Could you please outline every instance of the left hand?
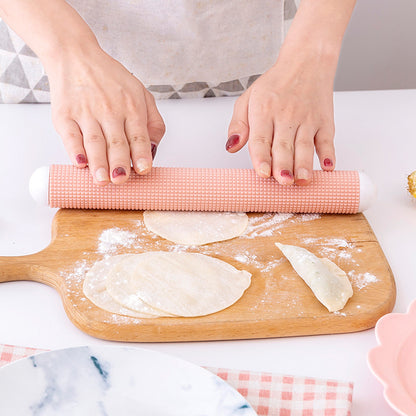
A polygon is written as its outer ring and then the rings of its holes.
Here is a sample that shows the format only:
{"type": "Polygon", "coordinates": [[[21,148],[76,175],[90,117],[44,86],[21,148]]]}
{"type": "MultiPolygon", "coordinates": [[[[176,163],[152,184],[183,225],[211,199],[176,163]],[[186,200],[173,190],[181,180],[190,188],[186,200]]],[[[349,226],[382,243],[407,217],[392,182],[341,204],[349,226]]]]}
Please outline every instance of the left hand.
{"type": "Polygon", "coordinates": [[[326,70],[325,62],[318,56],[308,56],[306,60],[298,57],[294,59],[279,58],[274,66],[261,76],[237,99],[228,132],[227,150],[232,153],[240,150],[247,142],[254,169],[259,176],[268,177],[272,175],[282,185],[298,184],[303,185],[309,184],[312,178],[313,158],[315,148],[323,170],[330,171],[335,167],[333,96],[333,83],[334,71],[326,70]]]}

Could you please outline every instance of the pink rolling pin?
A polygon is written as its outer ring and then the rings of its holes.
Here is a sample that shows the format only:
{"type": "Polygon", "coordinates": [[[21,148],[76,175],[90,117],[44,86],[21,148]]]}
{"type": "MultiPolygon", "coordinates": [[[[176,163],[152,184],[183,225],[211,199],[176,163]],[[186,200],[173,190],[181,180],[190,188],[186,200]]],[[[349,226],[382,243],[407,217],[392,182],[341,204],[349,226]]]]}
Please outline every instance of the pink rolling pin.
{"type": "Polygon", "coordinates": [[[255,212],[326,213],[349,214],[361,212],[368,208],[375,198],[375,188],[368,176],[363,173],[355,171],[336,171],[332,172],[314,171],[312,184],[305,186],[281,186],[272,178],[265,179],[258,177],[252,169],[184,168],[154,167],[149,175],[141,176],[133,173],[126,184],[117,186],[112,184],[102,187],[94,184],[88,169],[80,169],[67,165],[53,165],[36,170],[30,180],[30,192],[35,200],[51,207],[82,209],[162,210],[206,211],[255,212]]]}

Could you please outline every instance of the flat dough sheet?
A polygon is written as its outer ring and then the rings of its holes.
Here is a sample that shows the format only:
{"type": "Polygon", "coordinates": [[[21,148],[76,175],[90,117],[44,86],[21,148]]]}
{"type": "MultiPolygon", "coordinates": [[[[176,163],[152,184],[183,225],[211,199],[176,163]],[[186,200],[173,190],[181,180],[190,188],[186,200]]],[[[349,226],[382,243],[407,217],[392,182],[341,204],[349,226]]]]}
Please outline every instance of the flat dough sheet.
{"type": "Polygon", "coordinates": [[[160,236],[177,244],[192,245],[201,245],[219,241],[227,240],[242,235],[247,227],[248,223],[248,217],[245,213],[199,212],[167,211],[144,211],[144,222],[148,230],[160,236]]]}
{"type": "Polygon", "coordinates": [[[137,301],[135,310],[130,309],[123,306],[111,297],[111,296],[106,289],[106,282],[108,274],[114,266],[116,264],[123,259],[130,257],[132,255],[118,255],[96,262],[90,269],[87,274],[83,284],[83,291],[86,297],[93,303],[100,308],[112,313],[140,318],[154,318],[160,316],[173,316],[151,307],[143,302],[137,301]]]}
{"type": "Polygon", "coordinates": [[[196,253],[155,251],[136,255],[123,259],[114,266],[107,278],[107,289],[111,296],[126,308],[136,310],[137,302],[145,302],[153,307],[167,312],[174,315],[187,317],[207,315],[227,308],[238,300],[251,283],[251,274],[246,271],[240,271],[222,260],[196,253]]]}

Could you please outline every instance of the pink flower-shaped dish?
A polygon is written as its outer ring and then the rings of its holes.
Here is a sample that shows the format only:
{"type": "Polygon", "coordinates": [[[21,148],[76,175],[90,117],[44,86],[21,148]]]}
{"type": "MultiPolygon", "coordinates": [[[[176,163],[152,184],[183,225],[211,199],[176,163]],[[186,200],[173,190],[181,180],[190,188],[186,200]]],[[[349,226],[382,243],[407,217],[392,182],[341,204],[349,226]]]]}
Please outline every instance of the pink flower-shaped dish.
{"type": "Polygon", "coordinates": [[[376,337],[380,345],[371,350],[368,355],[368,362],[371,370],[384,386],[384,395],[388,403],[400,414],[406,416],[416,416],[416,299],[410,306],[407,313],[402,314],[398,313],[391,313],[384,316],[377,322],[376,329],[376,337]]]}

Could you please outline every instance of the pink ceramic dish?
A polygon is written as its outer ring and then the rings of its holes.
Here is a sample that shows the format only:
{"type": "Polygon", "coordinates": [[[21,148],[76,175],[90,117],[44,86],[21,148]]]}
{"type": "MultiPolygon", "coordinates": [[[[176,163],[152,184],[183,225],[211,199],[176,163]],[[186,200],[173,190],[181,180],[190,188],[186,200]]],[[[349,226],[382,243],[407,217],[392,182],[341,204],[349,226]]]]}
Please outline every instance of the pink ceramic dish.
{"type": "Polygon", "coordinates": [[[370,351],[368,357],[368,362],[371,370],[384,386],[384,395],[387,401],[400,415],[409,416],[416,416],[416,299],[410,306],[407,313],[402,314],[398,313],[391,313],[384,316],[377,322],[376,329],[376,335],[379,345],[370,351]]]}

